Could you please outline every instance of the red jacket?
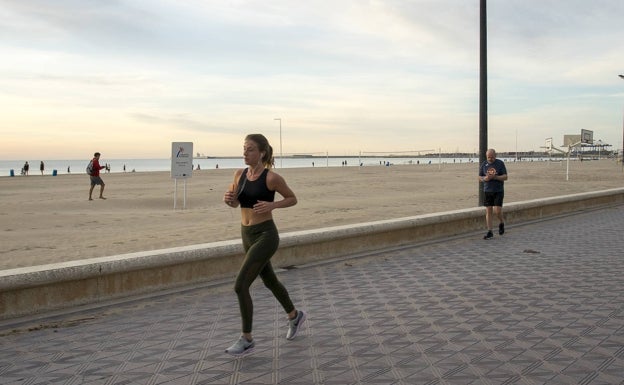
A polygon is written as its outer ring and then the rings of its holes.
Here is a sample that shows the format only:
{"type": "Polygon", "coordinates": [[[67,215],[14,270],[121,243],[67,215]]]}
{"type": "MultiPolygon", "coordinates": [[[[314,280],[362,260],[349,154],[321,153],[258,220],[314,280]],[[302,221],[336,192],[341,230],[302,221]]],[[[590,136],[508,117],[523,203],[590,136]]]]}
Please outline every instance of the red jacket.
{"type": "Polygon", "coordinates": [[[92,163],[92,176],[99,176],[100,174],[100,170],[106,167],[104,166],[100,166],[99,162],[97,158],[93,158],[92,163]]]}

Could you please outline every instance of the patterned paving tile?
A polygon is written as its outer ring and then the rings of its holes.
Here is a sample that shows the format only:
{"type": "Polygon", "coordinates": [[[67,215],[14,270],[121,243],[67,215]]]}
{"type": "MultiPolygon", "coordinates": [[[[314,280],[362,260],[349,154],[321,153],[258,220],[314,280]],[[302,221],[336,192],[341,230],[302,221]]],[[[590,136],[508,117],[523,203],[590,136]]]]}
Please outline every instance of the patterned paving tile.
{"type": "Polygon", "coordinates": [[[509,224],[506,235],[487,242],[474,235],[382,252],[367,257],[290,270],[280,274],[297,305],[310,313],[302,334],[293,341],[285,341],[286,319],[277,303],[260,283],[254,286],[256,352],[236,359],[222,353],[239,334],[240,322],[236,300],[230,284],[207,288],[197,288],[39,320],[40,325],[27,332],[28,323],[4,326],[22,330],[0,337],[0,384],[186,384],[454,384],[624,384],[624,239],[621,235],[624,205],[521,225],[509,224]]]}

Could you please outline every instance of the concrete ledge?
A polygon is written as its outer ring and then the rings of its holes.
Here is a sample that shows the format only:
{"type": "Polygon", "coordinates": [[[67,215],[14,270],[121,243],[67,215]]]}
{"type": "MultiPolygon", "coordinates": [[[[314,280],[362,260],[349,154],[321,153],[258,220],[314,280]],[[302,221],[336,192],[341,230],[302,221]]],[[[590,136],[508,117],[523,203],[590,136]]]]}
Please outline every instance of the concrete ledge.
{"type": "MultiPolygon", "coordinates": [[[[235,276],[243,257],[243,249],[239,240],[217,242],[146,252],[134,253],[54,264],[0,271],[0,320],[134,295],[235,276]]],[[[466,209],[394,219],[281,234],[280,248],[272,260],[275,266],[300,265],[338,257],[468,233],[484,229],[484,207],[466,209]]],[[[624,203],[624,188],[512,203],[505,206],[506,223],[513,224],[579,211],[624,203]]]]}

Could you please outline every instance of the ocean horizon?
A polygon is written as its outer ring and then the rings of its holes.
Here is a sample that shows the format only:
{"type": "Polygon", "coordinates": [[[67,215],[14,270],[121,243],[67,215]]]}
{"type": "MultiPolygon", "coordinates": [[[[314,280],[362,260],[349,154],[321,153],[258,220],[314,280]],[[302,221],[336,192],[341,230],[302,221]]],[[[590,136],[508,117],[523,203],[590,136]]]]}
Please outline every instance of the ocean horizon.
{"type": "MultiPolygon", "coordinates": [[[[462,157],[397,157],[391,156],[387,157],[371,156],[316,156],[312,157],[293,157],[275,158],[275,168],[341,167],[364,166],[411,165],[457,163],[471,163],[478,162],[478,158],[462,157]]],[[[10,176],[13,169],[13,176],[20,176],[25,162],[29,162],[29,175],[41,175],[39,162],[44,161],[44,175],[52,175],[56,169],[56,175],[69,174],[86,174],[86,167],[91,159],[57,160],[0,160],[0,176],[10,176]]],[[[171,171],[171,159],[101,159],[101,165],[109,164],[111,173],[171,171]]],[[[246,168],[242,157],[221,157],[209,158],[203,157],[193,159],[194,170],[198,167],[202,170],[219,168],[226,169],[246,168]]],[[[515,161],[515,158],[500,158],[506,161],[515,161]]],[[[524,160],[534,160],[543,158],[527,158],[524,160]]]]}

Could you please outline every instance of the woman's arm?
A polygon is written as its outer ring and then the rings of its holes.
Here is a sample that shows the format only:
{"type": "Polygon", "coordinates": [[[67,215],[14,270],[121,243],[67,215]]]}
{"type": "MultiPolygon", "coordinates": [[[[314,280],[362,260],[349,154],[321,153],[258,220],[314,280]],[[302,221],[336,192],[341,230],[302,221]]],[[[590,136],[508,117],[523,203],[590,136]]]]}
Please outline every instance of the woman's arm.
{"type": "Polygon", "coordinates": [[[294,193],[287,184],[284,178],[275,172],[270,171],[267,176],[267,188],[280,194],[284,198],[280,200],[272,202],[258,202],[254,207],[254,211],[258,213],[263,213],[270,212],[274,209],[279,208],[284,208],[293,206],[297,204],[297,199],[294,193]]]}
{"type": "Polygon", "coordinates": [[[224,194],[223,200],[225,204],[231,207],[238,207],[240,203],[237,198],[238,183],[240,176],[243,171],[241,168],[234,173],[234,180],[230,187],[224,194]]]}

